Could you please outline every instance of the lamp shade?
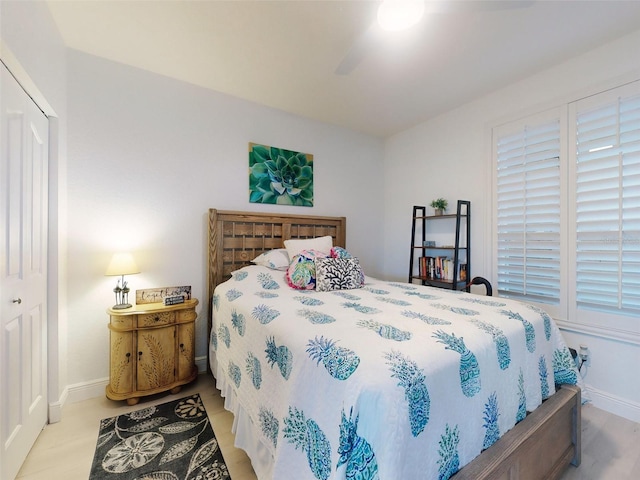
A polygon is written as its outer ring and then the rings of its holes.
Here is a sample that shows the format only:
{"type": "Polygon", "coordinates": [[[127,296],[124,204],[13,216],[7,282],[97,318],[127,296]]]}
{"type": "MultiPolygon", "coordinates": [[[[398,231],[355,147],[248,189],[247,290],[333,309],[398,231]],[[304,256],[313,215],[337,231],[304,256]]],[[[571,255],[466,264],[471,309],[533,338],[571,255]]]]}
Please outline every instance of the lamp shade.
{"type": "Polygon", "coordinates": [[[118,253],[113,255],[105,274],[106,276],[127,275],[141,273],[138,268],[132,255],[128,253],[118,253]]]}

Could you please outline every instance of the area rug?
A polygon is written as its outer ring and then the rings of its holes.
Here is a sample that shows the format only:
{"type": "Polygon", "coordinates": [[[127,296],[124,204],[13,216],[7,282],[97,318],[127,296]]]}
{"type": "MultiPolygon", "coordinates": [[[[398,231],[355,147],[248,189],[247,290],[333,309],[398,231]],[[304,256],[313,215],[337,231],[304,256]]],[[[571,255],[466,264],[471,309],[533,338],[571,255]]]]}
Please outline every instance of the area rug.
{"type": "Polygon", "coordinates": [[[182,399],[140,409],[133,412],[101,420],[100,429],[90,475],[90,480],[225,480],[231,479],[200,396],[196,394],[182,399]]]}

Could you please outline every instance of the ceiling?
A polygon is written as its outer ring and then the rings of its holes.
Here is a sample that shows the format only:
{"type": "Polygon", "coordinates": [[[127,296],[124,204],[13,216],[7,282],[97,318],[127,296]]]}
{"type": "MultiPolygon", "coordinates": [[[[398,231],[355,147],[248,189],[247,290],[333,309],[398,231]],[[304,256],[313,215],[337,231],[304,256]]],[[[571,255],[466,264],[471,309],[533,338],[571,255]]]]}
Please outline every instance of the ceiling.
{"type": "Polygon", "coordinates": [[[151,0],[139,1],[117,0],[52,0],[47,3],[67,47],[296,114],[380,137],[400,132],[437,115],[640,28],[640,0],[554,0],[486,1],[442,0],[427,3],[427,13],[418,25],[407,31],[375,36],[378,32],[369,28],[374,22],[378,2],[362,0],[289,1],[151,0]],[[352,47],[361,44],[366,33],[364,53],[348,74],[337,74],[336,70],[352,47]]]}

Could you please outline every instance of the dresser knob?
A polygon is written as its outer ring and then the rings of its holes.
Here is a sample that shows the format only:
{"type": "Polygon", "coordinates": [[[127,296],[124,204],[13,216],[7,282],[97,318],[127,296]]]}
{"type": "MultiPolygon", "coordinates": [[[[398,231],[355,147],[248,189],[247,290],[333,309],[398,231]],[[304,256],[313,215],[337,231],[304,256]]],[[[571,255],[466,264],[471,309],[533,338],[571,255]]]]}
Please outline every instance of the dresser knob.
{"type": "Polygon", "coordinates": [[[21,298],[15,298],[17,299],[13,299],[12,302],[13,303],[21,304],[22,301],[21,298]]]}

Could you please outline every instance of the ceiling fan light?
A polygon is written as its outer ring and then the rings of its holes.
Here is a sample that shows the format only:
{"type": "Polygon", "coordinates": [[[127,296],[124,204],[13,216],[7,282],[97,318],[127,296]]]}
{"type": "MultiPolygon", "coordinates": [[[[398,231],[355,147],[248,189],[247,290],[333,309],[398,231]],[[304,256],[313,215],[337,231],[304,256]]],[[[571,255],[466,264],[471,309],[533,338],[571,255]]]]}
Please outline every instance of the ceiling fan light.
{"type": "Polygon", "coordinates": [[[385,30],[391,31],[395,31],[407,29],[418,23],[424,14],[425,7],[424,0],[383,0],[378,9],[377,17],[380,27],[385,30]]]}

